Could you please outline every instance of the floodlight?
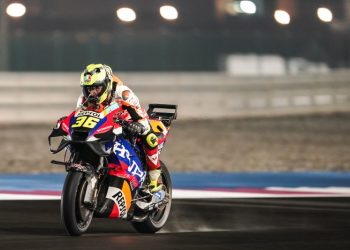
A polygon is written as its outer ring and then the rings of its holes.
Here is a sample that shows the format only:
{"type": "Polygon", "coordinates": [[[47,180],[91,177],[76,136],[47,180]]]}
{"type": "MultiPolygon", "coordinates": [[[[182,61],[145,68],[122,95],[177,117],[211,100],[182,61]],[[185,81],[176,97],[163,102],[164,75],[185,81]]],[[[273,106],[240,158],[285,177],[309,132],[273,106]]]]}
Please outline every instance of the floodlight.
{"type": "Polygon", "coordinates": [[[327,8],[321,7],[322,8],[318,8],[317,13],[319,19],[324,22],[331,22],[333,18],[333,15],[331,11],[327,8]]]}
{"type": "Polygon", "coordinates": [[[10,3],[6,9],[6,12],[9,16],[14,17],[22,17],[26,12],[26,8],[23,4],[19,3],[10,3]]]}
{"type": "Polygon", "coordinates": [[[287,11],[281,10],[276,10],[274,14],[274,17],[277,22],[283,25],[286,25],[290,23],[290,16],[287,11]]]}
{"type": "Polygon", "coordinates": [[[168,5],[163,5],[165,6],[161,6],[159,10],[160,14],[164,19],[171,20],[176,20],[178,17],[178,12],[176,8],[172,6],[168,5]]]}
{"type": "Polygon", "coordinates": [[[255,14],[256,12],[256,8],[257,10],[255,3],[251,1],[245,0],[244,0],[239,3],[240,10],[244,13],[249,14],[255,14]]]}
{"type": "Polygon", "coordinates": [[[130,8],[122,7],[124,8],[119,8],[116,12],[117,16],[121,21],[126,22],[131,22],[135,20],[136,18],[136,14],[134,10],[130,8]]]}

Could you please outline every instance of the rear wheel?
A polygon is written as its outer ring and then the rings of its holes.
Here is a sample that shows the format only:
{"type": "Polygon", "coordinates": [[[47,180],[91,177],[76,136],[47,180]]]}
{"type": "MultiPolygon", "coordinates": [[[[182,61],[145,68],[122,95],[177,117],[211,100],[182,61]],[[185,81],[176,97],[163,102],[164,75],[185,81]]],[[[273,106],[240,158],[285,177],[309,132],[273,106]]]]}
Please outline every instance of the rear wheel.
{"type": "MultiPolygon", "coordinates": [[[[149,213],[147,217],[144,221],[140,222],[132,222],[133,227],[139,232],[142,233],[147,233],[151,234],[156,232],[160,230],[166,223],[170,213],[172,200],[172,184],[169,172],[167,168],[163,162],[161,162],[161,167],[162,171],[161,176],[163,184],[165,187],[165,192],[168,193],[168,197],[167,197],[169,200],[167,204],[163,207],[158,209],[155,209],[149,213]]],[[[135,213],[143,213],[137,209],[135,209],[135,213]]]]}
{"type": "Polygon", "coordinates": [[[68,233],[73,236],[78,236],[86,232],[91,223],[93,216],[93,211],[89,210],[84,204],[84,198],[86,191],[88,182],[85,177],[85,173],[80,172],[69,171],[67,175],[65,181],[61,201],[61,218],[64,225],[68,233]]]}

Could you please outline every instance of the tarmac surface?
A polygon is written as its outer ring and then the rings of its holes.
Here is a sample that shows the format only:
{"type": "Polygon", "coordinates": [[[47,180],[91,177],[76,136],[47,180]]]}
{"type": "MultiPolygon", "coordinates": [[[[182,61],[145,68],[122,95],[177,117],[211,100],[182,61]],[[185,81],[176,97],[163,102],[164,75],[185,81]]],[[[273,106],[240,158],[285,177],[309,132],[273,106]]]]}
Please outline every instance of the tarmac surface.
{"type": "Polygon", "coordinates": [[[350,198],[293,198],[261,199],[204,199],[174,200],[171,215],[167,224],[162,231],[154,235],[144,235],[136,233],[128,222],[118,220],[94,219],[88,233],[80,237],[67,236],[60,221],[59,200],[37,201],[0,201],[0,249],[155,249],[228,249],[232,250],[247,249],[338,249],[350,249],[350,198]]]}

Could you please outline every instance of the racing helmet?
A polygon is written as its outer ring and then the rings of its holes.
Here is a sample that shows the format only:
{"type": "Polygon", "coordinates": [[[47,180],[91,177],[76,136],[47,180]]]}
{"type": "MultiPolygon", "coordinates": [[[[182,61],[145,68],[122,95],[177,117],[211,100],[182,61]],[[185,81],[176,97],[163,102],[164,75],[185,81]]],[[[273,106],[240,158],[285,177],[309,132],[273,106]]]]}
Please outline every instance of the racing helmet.
{"type": "Polygon", "coordinates": [[[90,96],[90,91],[91,87],[97,87],[102,86],[102,90],[96,98],[95,96],[93,101],[99,104],[103,103],[107,98],[109,94],[112,90],[112,71],[110,67],[106,65],[102,64],[89,64],[84,70],[81,74],[80,80],[80,84],[83,90],[84,97],[88,100],[90,96]]]}

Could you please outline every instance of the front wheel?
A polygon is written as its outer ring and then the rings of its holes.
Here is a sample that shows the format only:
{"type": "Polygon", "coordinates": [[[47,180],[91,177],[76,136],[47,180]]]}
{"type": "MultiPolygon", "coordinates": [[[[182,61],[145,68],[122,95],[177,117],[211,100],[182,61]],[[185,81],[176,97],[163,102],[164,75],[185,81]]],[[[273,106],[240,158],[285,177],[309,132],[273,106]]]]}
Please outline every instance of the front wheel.
{"type": "MultiPolygon", "coordinates": [[[[166,223],[170,213],[172,200],[172,185],[171,178],[169,172],[167,168],[163,162],[161,162],[161,169],[162,171],[161,176],[163,184],[165,187],[166,194],[167,192],[169,201],[168,202],[164,207],[160,209],[156,209],[150,212],[145,220],[141,222],[132,222],[133,227],[139,232],[142,233],[146,233],[150,234],[155,233],[161,229],[166,223]]],[[[134,212],[138,213],[138,211],[134,212]]]]}
{"type": "Polygon", "coordinates": [[[86,232],[91,223],[93,216],[93,212],[87,208],[84,204],[84,197],[88,184],[84,173],[80,172],[70,171],[67,175],[65,181],[62,194],[61,201],[61,218],[64,225],[68,233],[73,236],[79,236],[85,232],[86,232]]]}

